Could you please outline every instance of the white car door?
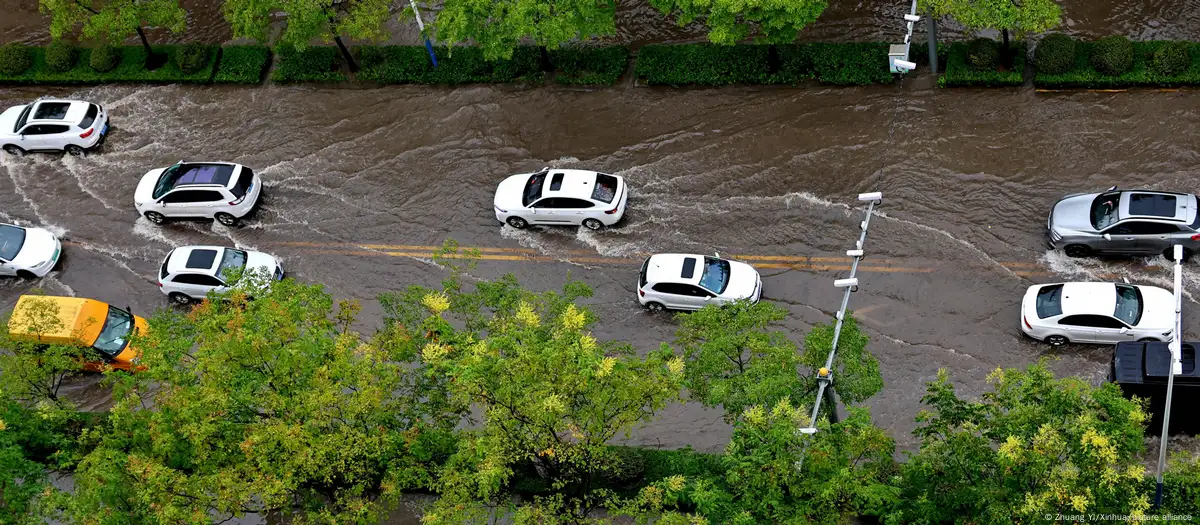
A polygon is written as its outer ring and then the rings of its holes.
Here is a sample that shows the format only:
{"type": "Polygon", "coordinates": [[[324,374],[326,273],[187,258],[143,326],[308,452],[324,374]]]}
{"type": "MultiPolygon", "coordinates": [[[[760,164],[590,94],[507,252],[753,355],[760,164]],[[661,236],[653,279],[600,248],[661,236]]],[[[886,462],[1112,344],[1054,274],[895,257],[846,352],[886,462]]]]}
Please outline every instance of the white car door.
{"type": "Polygon", "coordinates": [[[0,259],[0,275],[5,276],[11,276],[16,274],[16,270],[10,262],[0,259]]]}
{"type": "Polygon", "coordinates": [[[666,307],[672,309],[687,309],[686,297],[683,293],[683,285],[675,283],[658,283],[651,288],[659,302],[660,302],[666,307]]]}
{"type": "Polygon", "coordinates": [[[562,211],[558,205],[559,198],[544,198],[530,205],[530,218],[529,222],[533,224],[562,224],[566,222],[561,213],[562,211]]]}
{"type": "Polygon", "coordinates": [[[43,125],[45,133],[42,136],[42,148],[50,150],[64,150],[71,142],[70,138],[71,128],[66,125],[43,125]]]}
{"type": "Polygon", "coordinates": [[[1064,332],[1069,341],[1073,342],[1088,343],[1096,342],[1097,334],[1094,327],[1090,326],[1088,316],[1082,315],[1072,315],[1061,318],[1058,323],[1058,328],[1064,332]]]}
{"type": "Polygon", "coordinates": [[[560,215],[564,218],[564,223],[573,224],[581,224],[583,220],[589,216],[589,213],[594,206],[592,202],[583,199],[567,198],[558,198],[560,211],[560,215]]]}
{"type": "Polygon", "coordinates": [[[172,281],[173,285],[173,290],[183,293],[193,298],[200,299],[206,297],[209,292],[221,286],[222,282],[211,276],[200,274],[179,274],[174,277],[172,281]]]}
{"type": "Polygon", "coordinates": [[[1098,325],[1093,329],[1096,336],[1096,342],[1114,344],[1126,341],[1133,341],[1136,336],[1136,332],[1114,317],[1095,315],[1094,324],[1098,325]]]}
{"type": "Polygon", "coordinates": [[[25,126],[22,130],[18,132],[18,138],[17,145],[27,151],[46,149],[44,138],[48,125],[36,124],[30,124],[25,126]]]}

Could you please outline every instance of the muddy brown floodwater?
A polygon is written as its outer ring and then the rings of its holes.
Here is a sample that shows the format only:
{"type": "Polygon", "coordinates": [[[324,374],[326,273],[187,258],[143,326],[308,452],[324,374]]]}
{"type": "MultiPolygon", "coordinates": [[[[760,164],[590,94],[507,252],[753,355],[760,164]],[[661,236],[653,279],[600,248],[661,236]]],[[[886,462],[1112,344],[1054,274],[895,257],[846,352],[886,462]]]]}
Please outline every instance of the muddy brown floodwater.
{"type": "MultiPolygon", "coordinates": [[[[434,284],[443,274],[429,259],[432,247],[449,238],[485,249],[475,276],[494,277],[510,271],[536,290],[557,287],[570,275],[594,286],[600,337],[628,340],[644,351],[672,338],[673,320],[641,311],[634,299],[637,265],[645,252],[720,250],[761,266],[766,297],[792,312],[784,325],[798,342],[810,325],[828,321],[841,298],[830,281],[847,273],[844,252],[857,236],[856,193],[881,190],[886,197],[873,220],[859,290],[851,299],[882,367],[886,388],[869,403],[875,420],[908,449],[924,384],[946,367],[963,394],[980,394],[990,371],[1053,357],[1056,371],[1102,382],[1112,349],[1077,345],[1057,350],[1023,338],[1017,327],[1019,298],[1029,284],[1063,280],[1127,278],[1137,283],[1170,287],[1171,269],[1164,259],[1071,260],[1045,250],[1043,231],[1048,208],[1062,194],[1101,189],[1114,185],[1195,192],[1200,91],[1038,94],[1030,90],[934,90],[902,87],[664,89],[624,86],[600,89],[507,86],[350,88],[332,87],[105,86],[73,89],[0,88],[0,107],[48,94],[89,99],[110,109],[114,130],[102,152],[83,158],[43,155],[15,158],[0,154],[0,219],[50,227],[69,241],[63,263],[44,280],[0,282],[0,309],[9,309],[29,289],[98,298],[145,313],[167,306],[153,281],[160,260],[174,245],[234,244],[279,254],[296,278],[325,284],[334,295],[363,300],[365,325],[380,320],[375,295],[414,283],[434,284]],[[494,221],[491,191],[504,176],[547,166],[600,169],[625,176],[633,190],[626,218],[619,227],[596,233],[549,227],[517,232],[494,221]],[[131,192],[143,172],[181,160],[228,160],[253,166],[266,183],[265,203],[258,217],[237,230],[206,223],[177,223],[157,228],[136,215],[131,192]]],[[[1200,1],[1088,2],[1065,3],[1068,30],[1088,36],[1120,31],[1141,38],[1200,37],[1200,1]]],[[[690,404],[672,407],[628,441],[644,445],[720,451],[730,434],[719,413],[690,404]]],[[[896,6],[837,1],[811,32],[823,39],[866,39],[891,36],[896,6]]],[[[0,23],[0,39],[38,41],[44,32],[37,12],[21,1],[0,23]]],[[[629,42],[685,40],[696,35],[660,24],[654,31],[623,21],[629,42]]],[[[103,407],[106,396],[86,377],[72,387],[86,407],[103,407]]],[[[227,38],[212,8],[191,17],[201,34],[227,38]]],[[[1193,263],[1184,270],[1188,309],[1196,307],[1200,273],[1193,263]]],[[[1199,335],[1196,316],[1184,321],[1190,339],[1199,335]]]]}

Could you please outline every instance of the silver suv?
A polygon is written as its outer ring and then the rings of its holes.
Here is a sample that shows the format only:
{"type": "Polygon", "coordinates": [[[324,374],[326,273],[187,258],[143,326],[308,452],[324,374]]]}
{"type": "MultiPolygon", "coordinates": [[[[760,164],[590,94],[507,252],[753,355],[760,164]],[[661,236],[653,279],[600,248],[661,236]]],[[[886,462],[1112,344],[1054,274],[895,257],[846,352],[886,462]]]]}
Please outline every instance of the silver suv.
{"type": "Polygon", "coordinates": [[[1068,195],[1054,204],[1047,223],[1049,244],[1052,249],[1061,249],[1070,257],[1082,257],[1094,254],[1162,254],[1171,259],[1172,245],[1183,244],[1185,259],[1200,249],[1200,216],[1197,212],[1197,197],[1193,195],[1145,190],[1118,190],[1114,187],[1102,193],[1068,195]]]}

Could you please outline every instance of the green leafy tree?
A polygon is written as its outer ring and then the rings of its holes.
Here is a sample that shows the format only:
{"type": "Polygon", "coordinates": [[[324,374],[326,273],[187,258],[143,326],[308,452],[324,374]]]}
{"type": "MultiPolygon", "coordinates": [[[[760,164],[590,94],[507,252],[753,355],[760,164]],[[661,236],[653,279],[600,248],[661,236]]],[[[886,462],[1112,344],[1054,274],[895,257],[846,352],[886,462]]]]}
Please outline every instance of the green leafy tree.
{"type": "Polygon", "coordinates": [[[703,19],[709,29],[708,37],[711,42],[724,45],[731,45],[745,40],[750,36],[752,28],[757,28],[763,42],[774,44],[783,44],[793,42],[803,28],[812,23],[821,15],[828,5],[828,0],[765,0],[754,2],[745,2],[737,0],[650,0],[650,5],[666,15],[674,17],[680,26],[689,24],[698,19],[703,19]]]}
{"type": "Polygon", "coordinates": [[[143,30],[145,26],[164,27],[174,33],[185,31],[187,12],[178,5],[178,0],[39,0],[40,10],[51,15],[50,33],[55,39],[60,38],[74,31],[81,23],[83,37],[99,39],[114,44],[120,44],[125,38],[134,33],[138,35],[145,49],[148,67],[153,67],[158,63],[143,30]]]}
{"type": "Polygon", "coordinates": [[[450,45],[469,41],[480,47],[486,60],[509,59],[522,39],[529,38],[545,52],[575,39],[584,39],[615,34],[615,0],[446,0],[436,19],[436,37],[450,45]]]}
{"type": "Polygon", "coordinates": [[[1029,33],[1037,33],[1046,31],[1060,24],[1062,9],[1056,0],[919,0],[918,6],[921,11],[937,17],[947,16],[953,18],[969,30],[996,29],[1002,31],[1004,46],[1008,50],[1010,41],[1010,32],[1019,37],[1029,33]]]}
{"type": "Polygon", "coordinates": [[[374,520],[405,490],[431,486],[432,464],[454,450],[450,432],[458,417],[425,411],[426,382],[410,346],[397,343],[406,335],[394,330],[387,338],[365,339],[351,330],[358,308],[350,302],[336,306],[321,287],[283,280],[248,301],[244,290],[263,290],[267,275],[243,275],[236,290],[212,297],[186,314],[163,312],[151,319],[149,335],[139,341],[146,372],[121,378],[115,388],[116,401],[107,426],[84,436],[95,448],[80,462],[74,494],[63,505],[66,519],[85,524],[164,523],[209,523],[250,512],[279,513],[302,522],[359,523],[374,520]]]}
{"type": "MultiPolygon", "coordinates": [[[[692,399],[710,407],[723,406],[726,421],[732,421],[751,405],[773,406],[782,399],[788,399],[796,406],[811,402],[817,388],[816,371],[824,366],[831,348],[835,324],[816,325],[805,337],[803,353],[781,332],[770,327],[787,316],[784,309],[766,302],[752,303],[741,301],[724,307],[708,306],[698,311],[678,315],[680,327],[676,335],[676,344],[681,347],[687,364],[686,385],[692,399]]],[[[878,362],[866,349],[869,338],[860,331],[854,318],[848,314],[843,325],[833,368],[836,390],[846,403],[861,403],[881,390],[883,385],[878,362]]]]}
{"type": "Polygon", "coordinates": [[[1136,457],[1143,448],[1144,411],[1139,403],[1125,398],[1114,384],[1107,383],[1097,388],[1075,378],[1055,379],[1044,361],[1025,370],[995,370],[988,379],[993,389],[976,402],[959,399],[944,369],[921,400],[932,408],[918,416],[921,449],[903,466],[903,505],[892,518],[904,523],[943,523],[969,521],[980,524],[1042,523],[1045,515],[1114,514],[1140,516],[1151,506],[1144,482],[1144,468],[1136,457]]]}
{"type": "Polygon", "coordinates": [[[327,43],[331,41],[336,43],[353,71],[357,69],[356,63],[340,36],[373,41],[385,40],[388,34],[384,25],[390,17],[391,0],[223,0],[223,12],[227,21],[231,24],[234,36],[240,38],[250,38],[260,42],[266,42],[271,29],[271,15],[279,12],[286,13],[287,23],[277,41],[298,50],[304,50],[315,40],[327,43]]]}
{"type": "Polygon", "coordinates": [[[517,523],[580,523],[594,507],[610,502],[614,494],[603,486],[604,479],[621,475],[623,460],[608,441],[651,419],[657,411],[678,398],[683,376],[683,362],[665,347],[640,358],[627,343],[597,341],[588,331],[595,318],[575,302],[592,294],[590,289],[576,280],[566,284],[561,292],[536,293],[523,289],[511,275],[495,281],[480,281],[467,285],[455,274],[438,291],[417,287],[382,298],[392,322],[417,327],[407,344],[418,349],[431,374],[445,378],[454,404],[476,407],[483,420],[462,435],[459,449],[440,472],[439,499],[423,520],[427,523],[476,523],[498,513],[511,513],[517,523]],[[510,505],[511,483],[518,471],[538,480],[550,494],[520,506],[510,505]]]}

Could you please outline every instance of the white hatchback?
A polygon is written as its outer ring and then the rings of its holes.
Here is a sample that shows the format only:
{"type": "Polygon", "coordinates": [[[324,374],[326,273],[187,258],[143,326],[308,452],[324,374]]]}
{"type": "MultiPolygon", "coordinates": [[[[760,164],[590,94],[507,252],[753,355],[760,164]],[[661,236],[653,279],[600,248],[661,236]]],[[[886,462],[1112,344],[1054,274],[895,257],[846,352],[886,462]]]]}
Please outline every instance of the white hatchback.
{"type": "Polygon", "coordinates": [[[761,276],[750,264],[720,258],[687,254],[656,254],[647,259],[641,267],[638,285],[638,300],[645,308],[656,312],[664,309],[687,310],[697,310],[709,304],[723,304],[744,299],[756,302],[760,299],[762,290],[761,276]]]}
{"type": "Polygon", "coordinates": [[[1157,287],[1107,283],[1073,282],[1030,286],[1023,299],[1020,324],[1021,330],[1028,336],[1058,347],[1070,342],[1112,344],[1126,341],[1172,341],[1174,325],[1174,298],[1171,292],[1157,287]]]}
{"type": "Polygon", "coordinates": [[[101,106],[85,101],[43,98],[26,105],[11,107],[0,114],[0,147],[10,155],[19,156],[31,151],[64,151],[77,156],[102,144],[108,129],[108,115],[101,106]]]}
{"type": "Polygon", "coordinates": [[[515,175],[508,177],[498,185],[494,199],[494,207],[497,219],[515,228],[525,228],[532,224],[557,225],[580,225],[595,230],[614,225],[622,218],[628,198],[628,189],[622,177],[586,170],[564,169],[551,170],[547,168],[536,173],[515,175]]]}
{"type": "Polygon", "coordinates": [[[249,168],[239,164],[218,162],[186,163],[181,161],[173,166],[152,170],[144,175],[136,188],[134,197],[136,209],[152,223],[162,225],[168,218],[199,219],[214,219],[226,226],[236,226],[242,218],[250,214],[258,205],[263,185],[258,176],[249,168]]]}
{"type": "Polygon", "coordinates": [[[44,276],[51,271],[58,262],[61,252],[61,242],[50,231],[40,228],[26,228],[9,224],[0,224],[0,275],[15,276],[23,278],[32,278],[44,276]]]}
{"type": "Polygon", "coordinates": [[[213,246],[188,246],[173,249],[163,261],[159,275],[159,288],[175,303],[185,305],[205,297],[209,292],[224,292],[237,284],[245,273],[251,271],[263,272],[275,281],[282,280],[285,271],[279,261],[272,256],[261,252],[213,246]]]}

